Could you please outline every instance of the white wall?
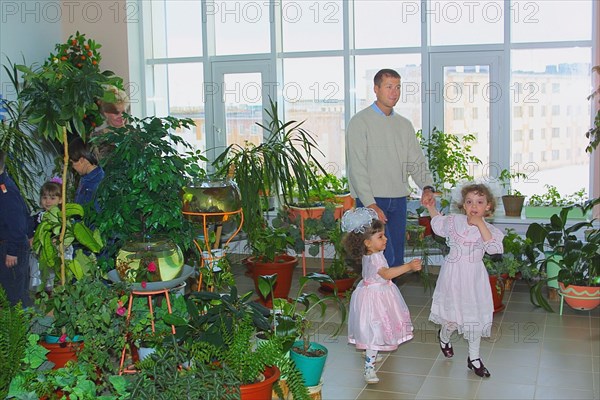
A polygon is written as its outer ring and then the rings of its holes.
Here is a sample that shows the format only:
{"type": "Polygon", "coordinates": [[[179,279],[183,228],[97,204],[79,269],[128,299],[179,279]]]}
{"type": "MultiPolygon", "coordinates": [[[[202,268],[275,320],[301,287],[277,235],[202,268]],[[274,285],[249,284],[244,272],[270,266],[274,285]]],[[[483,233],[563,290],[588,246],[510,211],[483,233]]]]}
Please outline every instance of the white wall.
{"type": "MultiPolygon", "coordinates": [[[[0,64],[7,65],[7,57],[14,63],[23,64],[23,57],[27,66],[35,63],[42,64],[54,49],[55,44],[62,40],[62,13],[59,2],[41,1],[30,2],[18,1],[0,0],[0,64]]],[[[6,99],[12,96],[12,85],[10,84],[3,68],[0,72],[0,91],[6,99]]]]}

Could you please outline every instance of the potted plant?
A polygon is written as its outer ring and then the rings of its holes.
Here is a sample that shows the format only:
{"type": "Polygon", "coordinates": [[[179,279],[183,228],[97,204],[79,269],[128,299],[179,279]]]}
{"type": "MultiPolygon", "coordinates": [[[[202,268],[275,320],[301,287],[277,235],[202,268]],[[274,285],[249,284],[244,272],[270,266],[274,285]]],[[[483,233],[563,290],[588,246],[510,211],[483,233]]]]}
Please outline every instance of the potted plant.
{"type": "Polygon", "coordinates": [[[4,289],[0,286],[0,343],[2,343],[0,350],[0,398],[6,398],[10,383],[15,376],[20,372],[20,363],[25,354],[27,343],[27,333],[29,321],[20,304],[12,306],[9,302],[4,289]]]}
{"type": "Polygon", "coordinates": [[[43,314],[37,317],[37,325],[45,328],[41,344],[50,351],[48,359],[55,363],[55,368],[63,367],[69,359],[85,361],[95,365],[100,371],[116,371],[118,357],[124,345],[125,311],[123,304],[128,300],[123,287],[116,285],[106,285],[97,274],[89,274],[69,284],[55,287],[51,295],[42,292],[37,300],[37,304],[43,314]]]}
{"type": "MultiPolygon", "coordinates": [[[[63,144],[62,198],[66,200],[67,175],[69,160],[68,146],[69,134],[86,138],[96,123],[85,117],[99,115],[97,101],[100,99],[110,101],[112,96],[105,91],[103,85],[107,84],[122,87],[122,80],[109,71],[100,71],[99,64],[101,57],[98,51],[101,45],[77,32],[69,37],[66,43],[56,44],[55,51],[41,67],[33,69],[20,64],[17,68],[22,73],[26,85],[20,93],[20,98],[27,103],[30,122],[37,126],[39,132],[44,138],[59,142],[63,144]]],[[[58,243],[61,256],[61,268],[60,278],[63,286],[66,282],[64,259],[64,239],[66,228],[66,202],[63,201],[61,210],[62,218],[62,225],[58,243]]]]}
{"type": "MultiPolygon", "coordinates": [[[[585,188],[568,195],[562,195],[554,185],[544,185],[547,189],[545,193],[531,195],[525,207],[525,213],[527,218],[549,218],[554,214],[558,214],[563,207],[576,206],[583,206],[587,200],[587,196],[585,188]]],[[[582,207],[570,207],[568,218],[573,219],[586,219],[591,213],[591,208],[586,208],[585,214],[582,207]]]]}
{"type": "Polygon", "coordinates": [[[588,201],[582,206],[573,206],[563,207],[559,213],[551,216],[549,223],[532,223],[528,228],[526,235],[530,242],[526,249],[526,255],[531,266],[538,268],[543,277],[536,284],[531,287],[531,298],[533,303],[540,306],[549,311],[553,311],[542,293],[542,288],[546,283],[557,282],[556,286],[569,305],[572,299],[588,294],[595,299],[585,306],[575,306],[579,309],[586,307],[595,308],[600,302],[600,236],[593,226],[593,222],[583,221],[569,224],[569,214],[573,207],[579,207],[584,214],[600,203],[600,197],[588,201]],[[583,229],[591,229],[585,238],[581,237],[583,229]],[[556,271],[549,270],[552,266],[556,267],[556,271]]]}
{"type": "MultiPolygon", "coordinates": [[[[283,299],[274,299],[271,315],[275,329],[275,335],[285,337],[289,340],[295,340],[290,351],[290,357],[302,374],[306,386],[313,387],[319,385],[327,354],[326,347],[318,343],[310,341],[311,313],[315,309],[320,311],[319,316],[323,318],[329,302],[334,302],[340,315],[340,322],[332,336],[337,336],[346,320],[347,314],[346,305],[338,295],[335,287],[330,295],[320,297],[313,293],[304,293],[305,287],[309,282],[327,282],[333,285],[333,280],[327,275],[316,273],[311,273],[305,276],[300,277],[299,287],[296,297],[289,300],[283,299]]],[[[268,296],[277,280],[277,275],[259,277],[259,289],[263,296],[268,296]]]]}
{"type": "Polygon", "coordinates": [[[350,209],[354,206],[354,201],[351,196],[349,188],[348,179],[345,175],[340,177],[330,172],[328,172],[322,175],[318,175],[318,179],[319,185],[328,191],[334,194],[336,203],[343,205],[343,211],[350,209]]]}
{"type": "Polygon", "coordinates": [[[240,296],[234,285],[229,292],[220,294],[203,291],[190,294],[187,303],[190,319],[186,320],[169,315],[164,317],[166,322],[175,324],[177,329],[176,337],[189,345],[193,362],[207,365],[211,365],[215,368],[226,367],[230,369],[241,383],[240,390],[242,399],[271,399],[272,387],[281,373],[275,364],[281,366],[281,372],[287,376],[289,387],[295,399],[307,399],[308,395],[299,375],[291,361],[284,361],[285,348],[285,337],[269,334],[273,328],[268,319],[269,310],[257,303],[250,301],[252,291],[240,296]],[[254,339],[258,332],[267,332],[266,339],[258,344],[254,339]],[[262,383],[258,378],[263,375],[262,383]],[[252,393],[257,397],[248,397],[252,393]]]}
{"type": "MultiPolygon", "coordinates": [[[[183,217],[181,192],[190,177],[206,174],[198,163],[207,160],[200,153],[191,152],[190,147],[174,130],[189,129],[194,125],[191,119],[149,117],[141,119],[127,115],[125,126],[118,128],[112,128],[105,134],[92,138],[92,143],[99,144],[106,142],[111,143],[116,147],[102,161],[105,168],[105,177],[97,189],[97,199],[102,209],[91,219],[104,237],[111,240],[108,250],[109,257],[103,258],[103,270],[112,269],[117,248],[123,251],[116,262],[120,272],[130,269],[141,271],[151,262],[155,263],[162,280],[176,279],[184,264],[182,250],[190,249],[193,236],[190,223],[183,217]],[[184,154],[179,151],[180,147],[189,151],[184,154]]],[[[134,273],[130,280],[140,283],[143,279],[134,273]]]]}
{"type": "Polygon", "coordinates": [[[450,202],[445,197],[452,188],[456,186],[459,182],[466,180],[472,180],[473,178],[469,173],[473,165],[477,164],[481,164],[481,160],[475,156],[471,154],[472,150],[471,144],[476,141],[476,137],[471,134],[460,135],[443,132],[434,127],[426,137],[421,130],[416,133],[428,162],[428,166],[434,181],[434,187],[441,192],[443,197],[441,206],[444,208],[449,206],[450,202]]]}
{"type": "Polygon", "coordinates": [[[192,357],[188,344],[181,344],[173,340],[162,344],[153,355],[138,363],[138,371],[128,388],[127,395],[119,398],[160,399],[208,399],[215,398],[225,400],[234,400],[240,398],[240,380],[231,369],[224,365],[216,368],[210,364],[188,362],[192,357]]]}
{"type": "MultiPolygon", "coordinates": [[[[68,282],[80,279],[84,276],[92,274],[97,267],[96,254],[100,253],[104,245],[99,233],[96,229],[91,229],[83,222],[84,210],[81,205],[74,203],[65,203],[64,208],[66,217],[64,235],[62,239],[64,246],[73,250],[73,245],[77,247],[73,256],[64,258],[65,271],[64,272],[68,282]]],[[[61,255],[59,247],[61,228],[63,223],[60,209],[56,206],[44,213],[42,220],[35,231],[32,246],[33,251],[37,254],[42,278],[45,282],[50,271],[54,271],[57,278],[60,272],[61,262],[61,255]]]]}
{"type": "Polygon", "coordinates": [[[247,143],[245,145],[233,144],[227,147],[216,159],[214,163],[220,175],[231,174],[240,191],[246,232],[252,232],[264,226],[263,207],[264,199],[270,195],[277,196],[281,205],[288,205],[292,202],[295,186],[301,202],[307,200],[309,196],[309,188],[315,184],[316,176],[306,166],[312,162],[318,169],[323,170],[314,154],[319,151],[316,142],[309,132],[302,127],[303,122],[291,121],[284,122],[279,117],[279,112],[277,103],[271,100],[269,110],[265,110],[269,118],[265,124],[257,123],[266,133],[265,141],[258,145],[247,143]]]}
{"type": "Polygon", "coordinates": [[[292,225],[284,225],[282,218],[275,218],[270,225],[265,221],[263,228],[252,232],[248,232],[248,243],[250,247],[252,256],[248,258],[247,262],[251,265],[252,275],[257,293],[262,293],[258,290],[259,278],[262,275],[269,275],[277,273],[279,276],[279,281],[272,292],[270,293],[271,297],[260,296],[260,301],[269,307],[272,303],[272,297],[279,298],[287,298],[290,290],[294,270],[298,263],[298,257],[288,254],[288,250],[293,249],[297,251],[304,251],[304,241],[301,239],[299,229],[292,225]]]}
{"type": "Polygon", "coordinates": [[[354,285],[359,276],[348,263],[353,261],[346,258],[345,251],[342,241],[343,234],[340,223],[337,220],[334,228],[329,231],[328,240],[333,246],[334,254],[333,258],[324,272],[333,280],[333,284],[326,282],[320,282],[321,290],[331,294],[336,288],[338,295],[347,295],[354,285]]]}
{"type": "Polygon", "coordinates": [[[502,187],[506,190],[506,194],[502,196],[502,200],[506,216],[513,216],[520,217],[522,212],[525,196],[517,190],[512,188],[512,182],[519,179],[526,179],[527,177],[524,173],[512,172],[507,169],[503,169],[499,175],[498,179],[502,187]]]}

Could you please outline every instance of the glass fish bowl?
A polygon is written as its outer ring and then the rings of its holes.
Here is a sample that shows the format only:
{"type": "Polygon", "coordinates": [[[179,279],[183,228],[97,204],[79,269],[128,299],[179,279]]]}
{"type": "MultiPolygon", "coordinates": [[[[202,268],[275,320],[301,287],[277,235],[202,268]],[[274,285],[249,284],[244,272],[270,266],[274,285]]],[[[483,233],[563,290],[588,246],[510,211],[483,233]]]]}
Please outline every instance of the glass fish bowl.
{"type": "MultiPolygon", "coordinates": [[[[241,208],[241,198],[239,190],[236,184],[232,181],[228,179],[208,179],[197,182],[194,182],[188,186],[184,187],[182,196],[183,204],[183,211],[186,218],[193,222],[203,224],[203,216],[194,215],[194,213],[224,213],[236,211],[241,208]]],[[[213,223],[218,223],[222,216],[209,217],[206,222],[213,223]]]]}
{"type": "Polygon", "coordinates": [[[167,281],[175,279],[180,275],[184,264],[184,257],[180,248],[175,242],[168,238],[162,237],[157,237],[137,240],[127,241],[120,250],[117,255],[116,262],[116,268],[121,280],[128,282],[142,282],[167,281]]]}

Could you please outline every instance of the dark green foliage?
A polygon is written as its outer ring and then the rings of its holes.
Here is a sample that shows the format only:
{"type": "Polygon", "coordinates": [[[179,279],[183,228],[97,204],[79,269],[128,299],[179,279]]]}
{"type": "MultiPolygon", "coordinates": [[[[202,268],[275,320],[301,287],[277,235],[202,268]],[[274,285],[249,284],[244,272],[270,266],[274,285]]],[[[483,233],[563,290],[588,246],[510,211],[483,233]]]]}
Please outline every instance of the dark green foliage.
{"type": "Polygon", "coordinates": [[[144,238],[158,234],[166,235],[184,249],[189,248],[193,237],[189,224],[183,217],[181,191],[186,184],[189,177],[202,177],[206,173],[197,163],[206,159],[197,153],[191,152],[191,148],[175,130],[182,129],[190,129],[195,123],[190,119],[179,119],[172,117],[149,117],[141,119],[130,116],[126,116],[127,124],[121,128],[113,128],[105,134],[92,139],[93,144],[109,143],[116,147],[102,161],[106,174],[97,191],[97,198],[102,210],[92,219],[105,238],[115,240],[108,253],[113,254],[125,241],[139,237],[144,238]],[[182,148],[189,151],[183,155],[177,148],[182,148]]]}
{"type": "Polygon", "coordinates": [[[13,378],[20,370],[21,360],[25,355],[25,351],[27,343],[26,337],[28,321],[20,304],[15,306],[11,306],[6,296],[4,289],[0,286],[0,398],[4,399],[6,397],[10,383],[13,378]]]}
{"type": "MultiPolygon", "coordinates": [[[[600,203],[600,197],[588,201],[583,205],[575,205],[562,208],[558,214],[553,214],[548,223],[531,223],[526,233],[527,243],[525,251],[530,268],[537,268],[541,274],[545,274],[548,262],[552,260],[560,265],[560,270],[557,278],[551,278],[563,283],[567,286],[572,284],[583,286],[600,286],[600,233],[593,226],[593,221],[577,222],[568,227],[568,214],[570,210],[576,207],[581,209],[584,215],[596,205],[600,203]],[[583,242],[577,235],[581,229],[591,229],[591,232],[583,242]]],[[[552,312],[552,308],[542,293],[542,289],[549,280],[547,277],[535,283],[531,288],[530,297],[533,304],[552,312]]]]}
{"type": "Polygon", "coordinates": [[[194,399],[221,400],[230,400],[239,399],[239,380],[229,368],[214,368],[207,364],[195,362],[188,366],[191,355],[186,348],[174,342],[166,343],[156,352],[138,364],[139,371],[131,385],[131,399],[176,400],[194,399]]]}

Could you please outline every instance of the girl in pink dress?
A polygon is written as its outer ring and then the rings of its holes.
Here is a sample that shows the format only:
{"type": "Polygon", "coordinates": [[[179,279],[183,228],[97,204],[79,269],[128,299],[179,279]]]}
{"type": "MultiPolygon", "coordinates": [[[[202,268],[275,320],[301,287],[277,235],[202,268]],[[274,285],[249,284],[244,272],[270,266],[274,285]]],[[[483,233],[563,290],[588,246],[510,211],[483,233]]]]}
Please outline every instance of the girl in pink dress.
{"type": "Polygon", "coordinates": [[[455,355],[449,338],[455,330],[469,341],[469,354],[466,365],[480,377],[489,377],[490,373],[483,364],[479,355],[481,337],[490,337],[493,313],[493,303],[488,274],[483,262],[483,254],[503,254],[502,231],[485,221],[485,217],[491,216],[495,209],[495,200],[489,188],[482,184],[471,184],[463,186],[458,207],[465,215],[455,215],[443,216],[436,210],[434,200],[424,204],[432,217],[431,226],[436,234],[445,238],[450,250],[442,264],[434,293],[429,320],[442,326],[438,333],[441,351],[447,359],[455,355]]]}
{"type": "Polygon", "coordinates": [[[346,233],[343,242],[348,255],[353,258],[362,260],[362,280],[352,294],[349,311],[348,334],[348,341],[359,349],[366,350],[364,377],[367,384],[379,382],[374,366],[378,351],[391,351],[397,349],[398,345],[413,338],[413,329],[408,308],[398,288],[391,280],[407,272],[421,270],[421,260],[415,259],[401,266],[389,267],[383,254],[387,240],[384,233],[384,225],[377,217],[377,213],[372,208],[356,208],[345,213],[342,219],[342,230],[346,233]]]}

